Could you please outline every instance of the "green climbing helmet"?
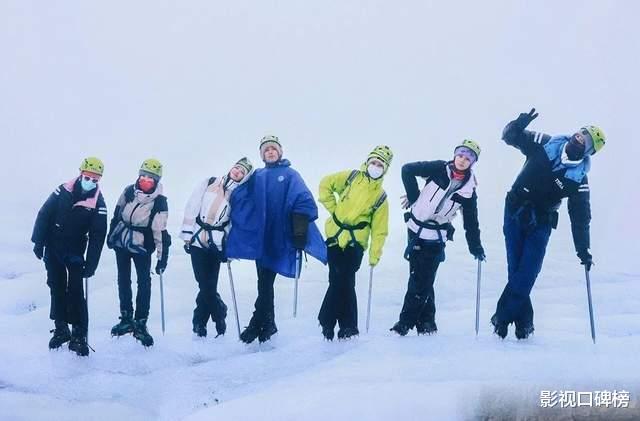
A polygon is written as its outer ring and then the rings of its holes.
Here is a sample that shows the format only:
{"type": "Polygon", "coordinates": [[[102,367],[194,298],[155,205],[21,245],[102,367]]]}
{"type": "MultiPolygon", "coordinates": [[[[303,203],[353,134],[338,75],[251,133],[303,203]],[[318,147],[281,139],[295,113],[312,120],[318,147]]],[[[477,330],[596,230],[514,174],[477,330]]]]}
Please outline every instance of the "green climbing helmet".
{"type": "Polygon", "coordinates": [[[598,127],[593,125],[589,125],[582,128],[588,132],[592,139],[593,143],[593,150],[592,154],[594,154],[603,148],[606,142],[606,137],[603,131],[598,127]]]}
{"type": "Polygon", "coordinates": [[[144,160],[140,168],[140,172],[145,171],[143,172],[149,173],[158,177],[162,177],[162,164],[157,159],[152,158],[144,160]]]}
{"type": "Polygon", "coordinates": [[[85,171],[100,175],[101,176],[103,175],[104,167],[103,162],[99,159],[95,157],[88,157],[83,160],[79,169],[81,171],[85,171]]]}
{"type": "Polygon", "coordinates": [[[374,148],[370,153],[367,158],[367,163],[371,159],[375,158],[381,161],[385,168],[385,172],[391,164],[393,157],[393,153],[389,147],[385,145],[379,145],[374,148]]]}
{"type": "Polygon", "coordinates": [[[455,147],[454,152],[457,148],[461,147],[465,147],[469,149],[474,152],[476,156],[476,160],[478,160],[481,152],[481,149],[478,143],[470,139],[464,139],[463,142],[455,147]]]}

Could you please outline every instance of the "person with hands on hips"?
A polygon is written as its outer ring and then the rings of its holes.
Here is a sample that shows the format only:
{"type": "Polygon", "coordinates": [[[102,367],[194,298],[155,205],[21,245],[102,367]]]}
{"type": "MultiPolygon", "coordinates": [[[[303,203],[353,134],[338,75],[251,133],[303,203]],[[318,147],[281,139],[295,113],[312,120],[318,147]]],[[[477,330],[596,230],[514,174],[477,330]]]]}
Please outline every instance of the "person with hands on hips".
{"type": "Polygon", "coordinates": [[[330,216],[325,223],[325,229],[329,270],[329,285],[318,316],[323,335],[326,340],[333,340],[335,333],[335,324],[339,324],[338,339],[347,339],[359,334],[357,319],[357,298],[355,289],[356,273],[360,267],[364,252],[369,247],[369,264],[373,266],[377,265],[382,254],[382,249],[388,233],[388,202],[382,184],[393,157],[392,151],[386,146],[377,146],[369,155],[359,170],[349,170],[328,175],[321,180],[319,188],[319,200],[329,212],[330,216]]]}
{"type": "Polygon", "coordinates": [[[163,187],[160,181],[163,171],[162,163],[155,159],[147,159],[142,163],[135,183],[126,187],[118,200],[111,222],[107,242],[108,247],[115,250],[118,273],[117,277],[120,308],[120,322],[111,329],[112,336],[120,336],[130,333],[146,347],[152,346],[154,342],[147,329],[147,321],[149,313],[151,294],[151,257],[155,250],[157,258],[155,273],[160,274],[166,269],[171,238],[166,229],[168,216],[167,198],[163,194],[163,187]],[[137,291],[135,313],[133,307],[132,298],[131,277],[132,261],[135,266],[138,286],[137,291]]]}
{"type": "Polygon", "coordinates": [[[34,244],[33,250],[36,257],[44,260],[47,273],[47,281],[51,294],[50,317],[56,325],[48,349],[57,349],[68,341],[70,350],[81,356],[88,356],[89,350],[87,340],[88,318],[87,306],[84,294],[83,279],[94,276],[104,243],[107,227],[107,211],[104,199],[98,184],[103,175],[104,165],[98,158],[90,157],[83,160],[80,167],[80,175],[57,187],[38,212],[31,239],[34,244]],[[68,324],[73,325],[70,332],[68,324]]]}
{"type": "Polygon", "coordinates": [[[451,222],[462,208],[463,221],[468,248],[474,258],[484,262],[486,256],[481,243],[477,208],[476,177],[472,169],[480,156],[480,147],[476,142],[466,139],[454,149],[454,158],[450,161],[432,161],[416,162],[405,164],[402,169],[402,179],[406,193],[402,203],[403,207],[410,210],[404,215],[408,230],[408,244],[405,251],[405,258],[409,261],[410,275],[402,309],[398,321],[390,330],[404,337],[414,326],[418,334],[431,334],[437,332],[434,281],[439,264],[445,260],[445,241],[453,239],[454,229],[451,222]],[[419,189],[416,177],[423,177],[426,181],[422,189],[419,189]]]}
{"type": "Polygon", "coordinates": [[[568,210],[575,249],[580,262],[589,271],[594,263],[590,251],[590,190],[587,177],[591,164],[591,157],[603,148],[606,141],[603,131],[595,126],[584,126],[572,135],[552,135],[526,130],[527,126],[539,115],[533,108],[507,124],[503,131],[502,138],[506,144],[517,148],[527,159],[506,197],[503,228],[507,252],[508,272],[508,281],[497,303],[496,311],[491,320],[495,333],[502,338],[506,337],[510,323],[515,323],[515,334],[518,339],[524,339],[534,332],[533,317],[534,313],[530,295],[532,288],[541,269],[551,231],[557,227],[559,207],[563,198],[568,198],[568,210]]]}

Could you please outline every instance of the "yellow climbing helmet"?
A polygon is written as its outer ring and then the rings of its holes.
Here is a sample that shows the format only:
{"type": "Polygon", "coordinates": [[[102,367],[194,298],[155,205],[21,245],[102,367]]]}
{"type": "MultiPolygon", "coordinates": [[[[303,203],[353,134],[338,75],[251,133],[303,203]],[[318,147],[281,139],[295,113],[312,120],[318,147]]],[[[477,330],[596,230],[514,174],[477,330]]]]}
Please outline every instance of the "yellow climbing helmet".
{"type": "Polygon", "coordinates": [[[161,162],[154,158],[150,158],[145,160],[140,167],[140,171],[143,172],[149,173],[158,177],[162,177],[163,166],[162,166],[161,162]]]}
{"type": "Polygon", "coordinates": [[[95,157],[86,157],[82,162],[79,169],[81,171],[85,171],[93,173],[101,176],[103,175],[104,167],[103,162],[99,159],[95,157]]]}
{"type": "Polygon", "coordinates": [[[603,148],[606,142],[606,137],[603,131],[598,127],[593,125],[589,125],[582,128],[588,132],[592,139],[593,143],[593,150],[592,154],[594,154],[603,148]]]}
{"type": "Polygon", "coordinates": [[[474,152],[476,156],[476,160],[478,160],[480,155],[481,149],[478,143],[470,139],[466,139],[454,149],[454,151],[458,149],[460,147],[465,147],[469,149],[474,152]]]}
{"type": "Polygon", "coordinates": [[[379,145],[374,148],[370,153],[367,158],[367,162],[372,159],[378,159],[383,163],[385,171],[387,170],[391,163],[393,158],[393,153],[389,147],[385,145],[379,145]]]}

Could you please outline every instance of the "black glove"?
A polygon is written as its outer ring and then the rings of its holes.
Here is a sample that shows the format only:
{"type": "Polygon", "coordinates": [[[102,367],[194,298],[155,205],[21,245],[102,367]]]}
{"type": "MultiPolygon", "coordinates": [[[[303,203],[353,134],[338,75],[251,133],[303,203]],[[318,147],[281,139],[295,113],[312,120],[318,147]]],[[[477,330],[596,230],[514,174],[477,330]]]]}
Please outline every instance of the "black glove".
{"type": "Polygon", "coordinates": [[[536,118],[537,118],[539,114],[537,113],[533,107],[529,113],[521,113],[517,119],[516,120],[516,125],[522,129],[523,130],[536,118]]]}
{"type": "Polygon", "coordinates": [[[83,278],[90,278],[94,276],[96,268],[88,267],[84,266],[86,267],[83,270],[83,278]]]}
{"type": "Polygon", "coordinates": [[[480,261],[484,261],[486,260],[486,256],[483,247],[480,245],[476,246],[474,246],[469,248],[470,253],[474,256],[474,258],[480,261]]]}
{"type": "Polygon", "coordinates": [[[165,270],[167,265],[167,261],[164,259],[160,259],[162,260],[158,260],[156,266],[155,270],[156,274],[160,275],[165,270]]]}
{"type": "Polygon", "coordinates": [[[43,258],[44,254],[44,245],[40,244],[34,244],[33,251],[38,260],[40,260],[43,258]]]}
{"type": "Polygon", "coordinates": [[[190,244],[185,242],[184,247],[185,252],[188,254],[192,253],[191,252],[190,248],[191,246],[190,244]]]}
{"type": "Polygon", "coordinates": [[[292,241],[293,245],[296,250],[304,250],[306,244],[309,221],[307,216],[302,214],[294,213],[292,215],[292,222],[293,232],[292,241]]]}
{"type": "Polygon", "coordinates": [[[305,237],[298,235],[299,236],[294,236],[292,241],[293,243],[293,247],[297,250],[304,250],[304,249],[306,245],[306,237],[305,237]]]}
{"type": "Polygon", "coordinates": [[[579,258],[582,265],[585,265],[585,269],[586,268],[588,272],[594,264],[592,257],[592,256],[587,249],[583,249],[583,250],[578,251],[577,255],[579,258]]]}

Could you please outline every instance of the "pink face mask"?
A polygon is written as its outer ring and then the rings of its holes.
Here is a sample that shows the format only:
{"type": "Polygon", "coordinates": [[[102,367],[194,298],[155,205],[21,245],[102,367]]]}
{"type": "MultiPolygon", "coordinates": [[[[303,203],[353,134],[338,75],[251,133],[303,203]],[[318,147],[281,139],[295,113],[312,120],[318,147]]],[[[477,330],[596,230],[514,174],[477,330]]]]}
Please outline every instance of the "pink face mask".
{"type": "Polygon", "coordinates": [[[152,191],[155,186],[155,182],[152,178],[144,177],[140,177],[138,180],[138,185],[141,190],[146,193],[152,191]]]}

